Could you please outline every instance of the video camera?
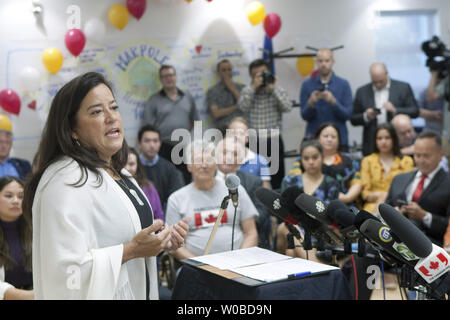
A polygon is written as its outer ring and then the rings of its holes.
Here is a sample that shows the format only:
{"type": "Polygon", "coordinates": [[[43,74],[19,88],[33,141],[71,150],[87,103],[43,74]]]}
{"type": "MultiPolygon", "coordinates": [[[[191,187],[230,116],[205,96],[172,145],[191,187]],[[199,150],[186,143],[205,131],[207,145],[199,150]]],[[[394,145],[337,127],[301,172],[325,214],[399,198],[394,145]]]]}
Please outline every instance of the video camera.
{"type": "Polygon", "coordinates": [[[443,79],[450,74],[450,50],[447,49],[445,45],[437,36],[433,36],[431,40],[426,41],[422,43],[422,49],[428,58],[426,62],[426,66],[431,70],[439,71],[438,78],[443,79]]]}
{"type": "Polygon", "coordinates": [[[269,71],[266,70],[262,72],[263,82],[263,86],[266,86],[267,84],[271,84],[275,83],[275,76],[269,71]]]}

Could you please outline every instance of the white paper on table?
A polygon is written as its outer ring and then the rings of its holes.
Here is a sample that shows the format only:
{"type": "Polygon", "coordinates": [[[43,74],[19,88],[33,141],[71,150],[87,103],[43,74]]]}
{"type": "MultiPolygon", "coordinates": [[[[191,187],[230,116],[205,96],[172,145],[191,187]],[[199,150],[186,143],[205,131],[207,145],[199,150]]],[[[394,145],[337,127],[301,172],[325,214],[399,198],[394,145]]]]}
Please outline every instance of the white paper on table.
{"type": "Polygon", "coordinates": [[[231,271],[256,280],[267,282],[275,281],[289,278],[288,275],[300,273],[309,272],[312,274],[326,271],[339,270],[339,268],[299,258],[293,258],[280,261],[251,266],[230,269],[231,271]]]}
{"type": "Polygon", "coordinates": [[[252,248],[241,249],[206,255],[190,258],[190,260],[194,260],[199,262],[204,263],[223,270],[232,270],[230,269],[260,264],[269,263],[282,260],[291,259],[291,257],[284,255],[265,249],[257,247],[250,247],[252,248]]]}

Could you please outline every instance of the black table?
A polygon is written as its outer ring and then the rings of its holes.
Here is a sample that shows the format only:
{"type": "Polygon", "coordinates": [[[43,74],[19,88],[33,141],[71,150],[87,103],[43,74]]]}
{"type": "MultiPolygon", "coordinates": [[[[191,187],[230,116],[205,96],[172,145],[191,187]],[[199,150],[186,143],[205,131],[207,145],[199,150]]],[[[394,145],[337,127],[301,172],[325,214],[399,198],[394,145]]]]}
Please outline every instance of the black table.
{"type": "Polygon", "coordinates": [[[172,300],[348,300],[352,299],[352,293],[344,274],[339,270],[335,270],[325,273],[310,276],[292,280],[281,281],[254,286],[250,286],[234,281],[204,270],[185,264],[182,267],[176,281],[172,296],[172,300]]]}

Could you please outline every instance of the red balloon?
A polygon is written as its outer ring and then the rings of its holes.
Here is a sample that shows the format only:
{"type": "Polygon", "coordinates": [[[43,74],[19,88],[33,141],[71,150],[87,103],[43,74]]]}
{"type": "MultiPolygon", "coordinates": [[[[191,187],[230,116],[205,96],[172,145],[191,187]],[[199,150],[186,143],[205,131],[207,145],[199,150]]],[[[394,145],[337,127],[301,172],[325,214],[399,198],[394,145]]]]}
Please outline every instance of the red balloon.
{"type": "Polygon", "coordinates": [[[126,2],[127,8],[132,15],[139,20],[143,14],[146,8],[146,0],[127,0],[126,2]]]}
{"type": "Polygon", "coordinates": [[[279,16],[278,15],[274,13],[270,13],[265,17],[264,22],[264,29],[269,39],[273,38],[279,31],[281,27],[281,20],[279,16]]]}
{"type": "Polygon", "coordinates": [[[0,105],[5,111],[18,115],[20,112],[21,101],[19,95],[14,91],[10,89],[5,89],[1,91],[0,92],[0,105]]]}
{"type": "Polygon", "coordinates": [[[68,31],[65,36],[65,43],[67,48],[75,57],[79,55],[82,51],[85,45],[86,41],[86,39],[84,33],[79,29],[74,28],[68,31]]]}

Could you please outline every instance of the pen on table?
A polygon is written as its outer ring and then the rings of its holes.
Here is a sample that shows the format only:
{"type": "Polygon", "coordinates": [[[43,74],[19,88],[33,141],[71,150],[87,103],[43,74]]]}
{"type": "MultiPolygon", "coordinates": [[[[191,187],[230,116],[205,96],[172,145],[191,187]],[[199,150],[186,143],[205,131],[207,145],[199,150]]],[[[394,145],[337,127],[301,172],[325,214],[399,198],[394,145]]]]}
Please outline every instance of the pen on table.
{"type": "Polygon", "coordinates": [[[293,279],[301,277],[307,275],[311,274],[311,272],[309,271],[305,272],[303,272],[291,274],[288,275],[288,279],[293,279]]]}

